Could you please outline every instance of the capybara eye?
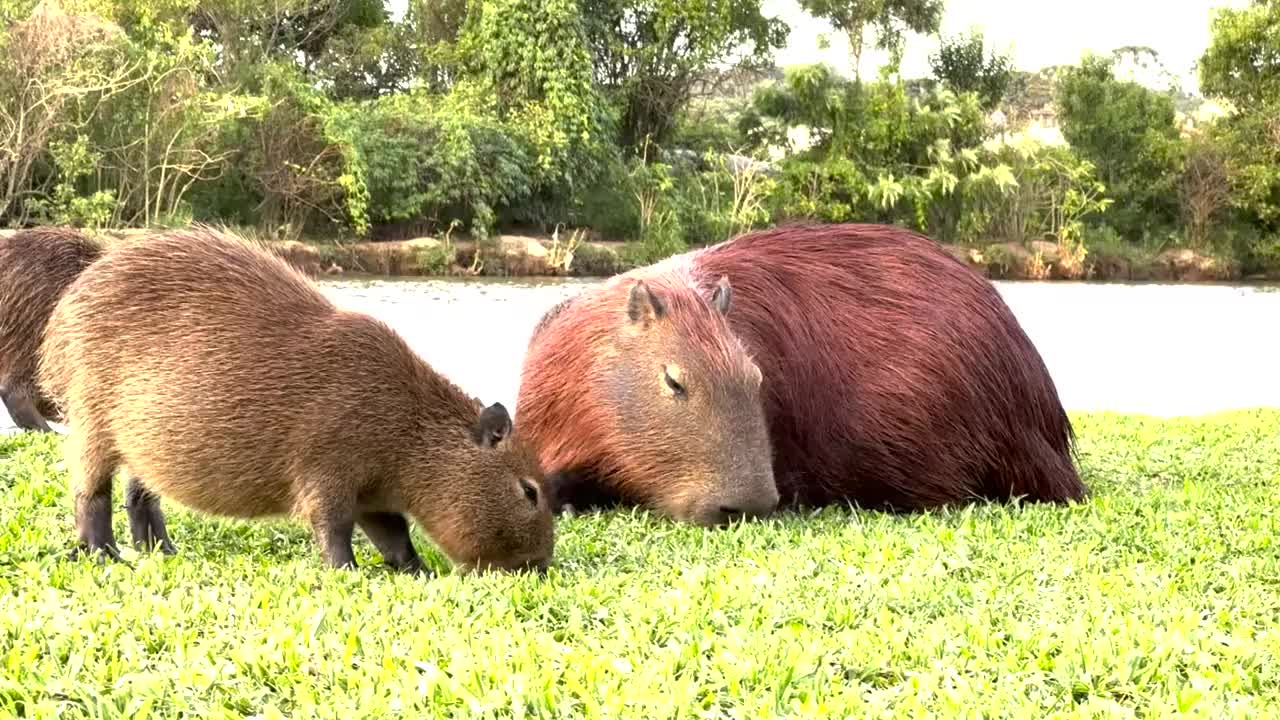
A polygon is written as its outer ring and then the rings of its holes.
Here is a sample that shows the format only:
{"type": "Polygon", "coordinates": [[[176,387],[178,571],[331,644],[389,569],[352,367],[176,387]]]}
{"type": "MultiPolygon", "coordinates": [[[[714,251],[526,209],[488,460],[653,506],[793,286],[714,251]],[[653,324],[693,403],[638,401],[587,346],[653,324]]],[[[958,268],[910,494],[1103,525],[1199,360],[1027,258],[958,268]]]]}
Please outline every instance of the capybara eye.
{"type": "Polygon", "coordinates": [[[687,393],[683,385],[672,376],[669,370],[664,369],[664,378],[667,385],[674,394],[678,397],[685,397],[687,393]]]}
{"type": "Polygon", "coordinates": [[[522,479],[521,478],[520,483],[525,496],[529,501],[531,503],[536,506],[538,501],[538,492],[536,487],[526,480],[522,479]]]}

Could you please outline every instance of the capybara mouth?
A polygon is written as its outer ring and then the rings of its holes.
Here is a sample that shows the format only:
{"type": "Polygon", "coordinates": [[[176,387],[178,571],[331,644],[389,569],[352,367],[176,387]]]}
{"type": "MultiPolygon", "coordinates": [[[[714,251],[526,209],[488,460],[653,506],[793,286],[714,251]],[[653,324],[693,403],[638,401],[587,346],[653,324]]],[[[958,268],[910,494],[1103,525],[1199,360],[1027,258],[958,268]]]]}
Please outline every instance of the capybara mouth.
{"type": "Polygon", "coordinates": [[[537,557],[533,558],[520,558],[513,560],[484,560],[461,562],[455,564],[460,574],[477,575],[501,572],[522,574],[529,573],[541,576],[545,576],[550,566],[550,560],[545,557],[537,557]]]}
{"type": "Polygon", "coordinates": [[[777,508],[780,498],[776,490],[762,492],[728,493],[709,498],[699,498],[685,505],[680,512],[674,514],[676,518],[707,527],[723,527],[738,522],[744,522],[765,517],[773,513],[777,508]]]}

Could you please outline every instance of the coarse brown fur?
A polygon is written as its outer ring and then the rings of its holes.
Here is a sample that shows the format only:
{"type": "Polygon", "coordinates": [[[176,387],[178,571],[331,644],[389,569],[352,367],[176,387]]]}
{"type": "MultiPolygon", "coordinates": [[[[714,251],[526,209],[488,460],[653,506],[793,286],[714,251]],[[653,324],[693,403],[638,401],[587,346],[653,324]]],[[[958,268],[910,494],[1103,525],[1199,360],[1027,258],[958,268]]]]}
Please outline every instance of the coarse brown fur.
{"type": "MultiPolygon", "coordinates": [[[[620,276],[561,305],[535,332],[524,366],[516,417],[550,473],[559,478],[558,503],[591,504],[604,498],[670,509],[671,477],[683,476],[689,447],[734,443],[740,424],[755,424],[746,408],[732,416],[692,419],[681,431],[698,437],[675,442],[632,431],[636,415],[651,412],[643,402],[620,408],[611,399],[617,384],[645,371],[653,373],[669,354],[717,356],[727,344],[740,341],[763,374],[762,409],[767,422],[773,473],[783,503],[813,505],[850,501],[865,507],[914,510],[977,498],[1067,501],[1087,494],[1072,461],[1073,430],[1043,360],[993,286],[925,237],[893,226],[851,225],[791,226],[753,233],[620,276]],[[641,281],[657,289],[662,302],[672,308],[669,333],[644,354],[619,352],[613,338],[624,323],[613,309],[625,305],[627,291],[641,281]],[[695,313],[719,277],[728,277],[734,293],[726,328],[703,326],[691,332],[680,313],[695,313]],[[634,458],[667,457],[665,465],[632,462],[634,458]],[[676,337],[684,344],[677,350],[667,343],[676,337]]],[[[715,483],[679,487],[680,496],[720,493],[715,483]]],[[[715,386],[735,382],[714,374],[705,380],[715,386]]]]}
{"type": "MultiPolygon", "coordinates": [[[[0,397],[15,424],[24,430],[52,432],[48,423],[62,420],[56,406],[39,389],[36,380],[39,347],[46,324],[64,290],[102,253],[103,245],[95,239],[76,229],[63,227],[42,227],[21,231],[8,238],[0,238],[0,397]]],[[[134,544],[143,550],[158,546],[167,554],[174,551],[159,510],[159,499],[131,476],[126,491],[126,502],[134,544]]]]}
{"type": "Polygon", "coordinates": [[[81,232],[72,228],[46,227],[21,231],[8,238],[0,237],[0,395],[14,423],[22,429],[50,432],[49,421],[60,422],[56,407],[39,391],[35,378],[40,340],[46,323],[63,291],[101,254],[103,245],[81,232]]]}
{"type": "Polygon", "coordinates": [[[512,433],[509,415],[500,404],[485,408],[422,361],[393,330],[367,315],[337,309],[308,279],[275,255],[233,236],[200,227],[114,244],[72,284],[53,312],[41,350],[40,385],[63,406],[71,433],[66,447],[75,491],[77,525],[82,545],[114,555],[109,503],[112,471],[122,463],[136,471],[148,488],[200,511],[237,518],[294,513],[308,519],[325,559],[333,566],[354,566],[351,533],[358,524],[391,566],[414,571],[422,568],[402,512],[414,517],[454,563],[465,569],[546,567],[553,550],[552,516],[536,459],[512,433]]]}

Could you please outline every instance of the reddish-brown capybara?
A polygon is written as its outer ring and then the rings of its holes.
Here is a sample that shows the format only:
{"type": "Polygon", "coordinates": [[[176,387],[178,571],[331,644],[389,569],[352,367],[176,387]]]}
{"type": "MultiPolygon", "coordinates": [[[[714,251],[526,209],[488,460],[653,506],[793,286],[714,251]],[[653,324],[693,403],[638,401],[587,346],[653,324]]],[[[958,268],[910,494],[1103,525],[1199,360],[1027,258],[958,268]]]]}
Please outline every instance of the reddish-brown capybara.
{"type": "Polygon", "coordinates": [[[928,238],[901,228],[867,224],[783,227],[752,233],[618,276],[554,307],[536,327],[525,361],[515,418],[557,486],[557,504],[597,506],[619,501],[647,505],[682,519],[705,523],[748,509],[766,509],[774,500],[762,482],[772,474],[783,504],[819,505],[840,502],[893,510],[922,509],[975,498],[1067,501],[1087,494],[1072,460],[1073,430],[1039,354],[993,286],[928,238]]]}
{"type": "MultiPolygon", "coordinates": [[[[61,422],[56,405],[40,392],[36,380],[38,353],[44,327],[63,292],[101,253],[103,244],[76,229],[63,227],[43,227],[24,230],[0,239],[0,397],[15,425],[26,430],[50,432],[49,422],[61,422]]],[[[159,507],[159,499],[131,476],[126,489],[126,508],[135,545],[146,550],[158,545],[165,553],[174,553],[159,507]]]]}
{"type": "Polygon", "coordinates": [[[485,408],[421,360],[393,330],[369,316],[336,308],[308,279],[277,256],[234,236],[201,227],[114,244],[72,284],[53,311],[41,349],[39,377],[42,388],[62,405],[70,431],[66,448],[75,496],[76,520],[81,546],[118,558],[111,529],[111,477],[117,465],[128,465],[152,491],[207,513],[236,517],[295,514],[307,519],[328,564],[353,568],[352,534],[358,524],[392,567],[416,572],[422,568],[403,513],[411,515],[461,570],[545,568],[553,552],[553,519],[537,458],[515,437],[507,411],[499,403],[485,408]]]}

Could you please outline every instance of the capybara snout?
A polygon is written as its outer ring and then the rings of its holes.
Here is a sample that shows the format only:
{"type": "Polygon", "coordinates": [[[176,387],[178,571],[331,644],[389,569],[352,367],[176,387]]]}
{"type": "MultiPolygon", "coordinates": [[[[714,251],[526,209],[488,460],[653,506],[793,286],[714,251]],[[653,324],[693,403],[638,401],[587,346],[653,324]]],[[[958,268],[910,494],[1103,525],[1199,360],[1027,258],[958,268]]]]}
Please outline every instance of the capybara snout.
{"type": "Polygon", "coordinates": [[[710,526],[724,525],[737,520],[745,520],[769,515],[777,508],[780,498],[770,473],[767,484],[760,481],[754,482],[748,490],[715,494],[701,500],[690,515],[690,519],[699,524],[710,526]]]}

